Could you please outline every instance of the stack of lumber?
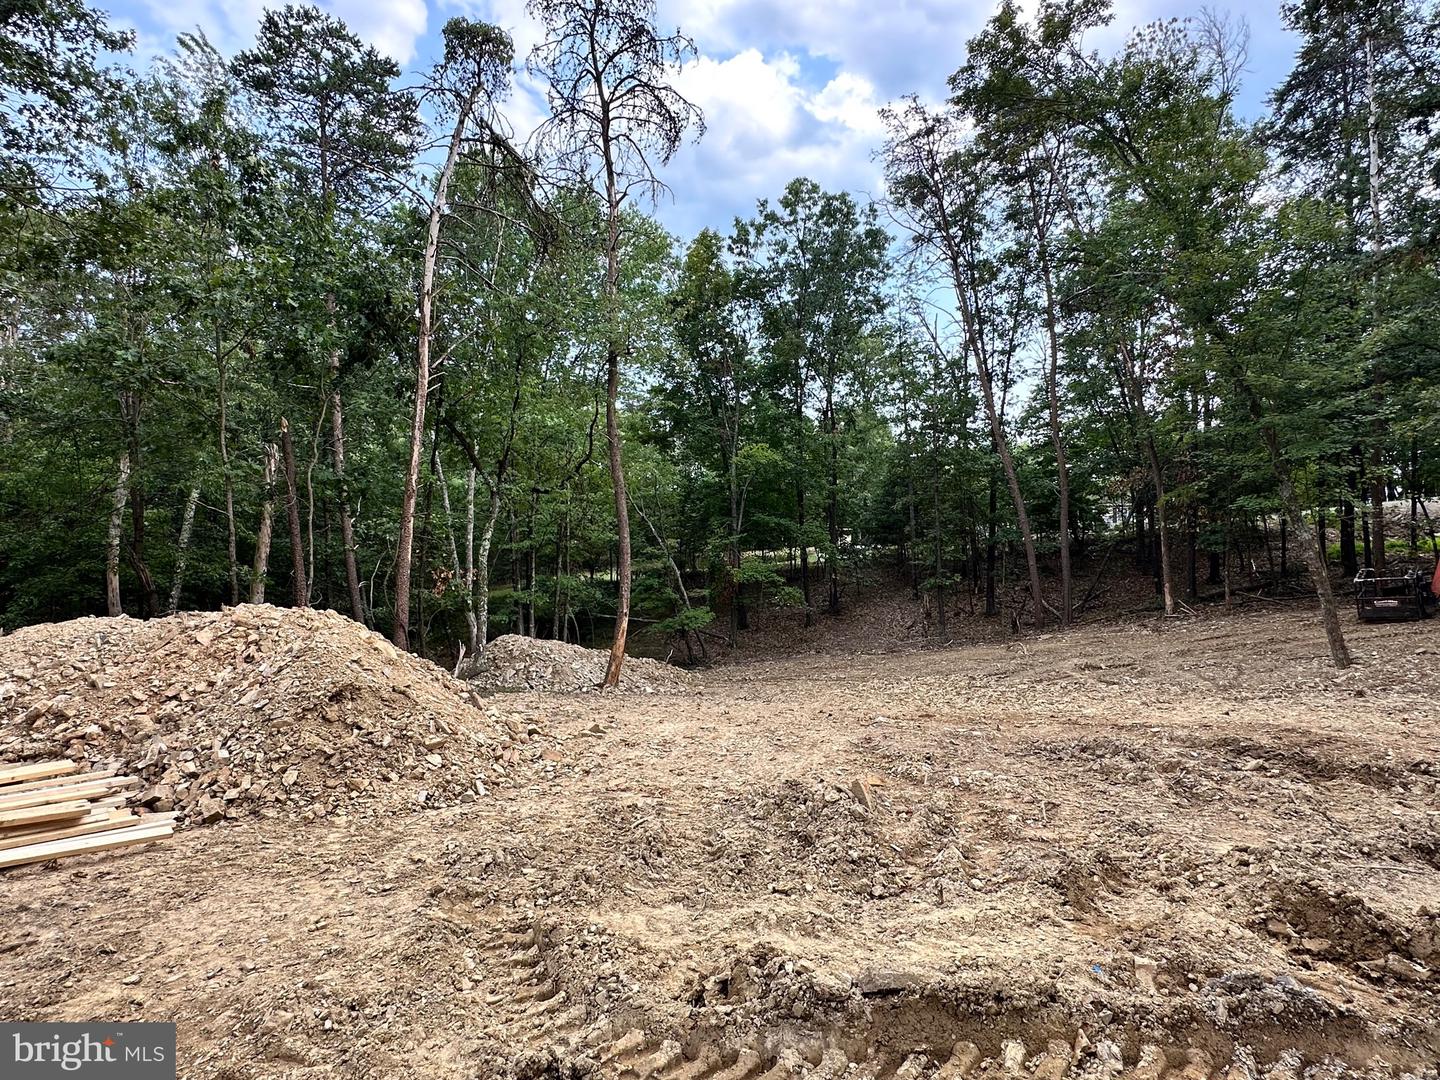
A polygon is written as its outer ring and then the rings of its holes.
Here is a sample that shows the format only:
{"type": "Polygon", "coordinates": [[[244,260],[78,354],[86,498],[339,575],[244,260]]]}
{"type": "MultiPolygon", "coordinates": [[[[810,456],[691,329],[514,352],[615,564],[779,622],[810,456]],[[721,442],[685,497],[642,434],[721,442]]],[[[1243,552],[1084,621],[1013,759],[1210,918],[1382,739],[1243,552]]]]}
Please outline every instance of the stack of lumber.
{"type": "Polygon", "coordinates": [[[136,777],[115,775],[115,769],[88,773],[72,760],[58,760],[0,767],[0,869],[162,839],[173,834],[175,814],[138,815],[126,807],[126,790],[140,783],[136,777]]]}

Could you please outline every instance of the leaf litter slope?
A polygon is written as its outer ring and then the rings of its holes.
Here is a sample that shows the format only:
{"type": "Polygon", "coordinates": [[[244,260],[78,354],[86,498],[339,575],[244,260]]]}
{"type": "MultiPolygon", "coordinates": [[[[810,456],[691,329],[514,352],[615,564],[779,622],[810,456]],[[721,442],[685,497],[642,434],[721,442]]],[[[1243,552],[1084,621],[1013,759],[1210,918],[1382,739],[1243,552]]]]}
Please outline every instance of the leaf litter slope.
{"type": "Polygon", "coordinates": [[[1437,1055],[1440,865],[1435,637],[1429,624],[1356,629],[1363,666],[1342,676],[1323,664],[1311,620],[1288,614],[1084,629],[1002,645],[846,659],[833,673],[813,657],[738,665],[700,679],[698,690],[661,696],[506,695],[499,720],[520,752],[490,797],[452,806],[291,822],[252,817],[183,832],[163,848],[10,873],[0,915],[15,930],[0,957],[0,1012],[42,1018],[177,1019],[186,1076],[856,1075],[1221,1076],[1429,1075],[1437,1055]]]}

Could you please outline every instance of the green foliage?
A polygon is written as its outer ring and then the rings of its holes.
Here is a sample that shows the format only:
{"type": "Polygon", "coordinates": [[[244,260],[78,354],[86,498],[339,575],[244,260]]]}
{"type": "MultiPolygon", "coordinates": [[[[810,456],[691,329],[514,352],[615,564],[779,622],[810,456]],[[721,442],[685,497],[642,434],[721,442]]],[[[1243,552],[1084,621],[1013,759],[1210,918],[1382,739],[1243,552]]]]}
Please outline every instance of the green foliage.
{"type": "Polygon", "coordinates": [[[707,607],[696,607],[682,610],[671,616],[658,622],[651,627],[652,632],[661,635],[673,635],[682,636],[689,632],[707,629],[713,622],[715,617],[714,612],[707,607]]]}
{"type": "Polygon", "coordinates": [[[118,75],[99,66],[103,53],[126,52],[133,42],[133,34],[111,28],[103,12],[86,7],[82,0],[7,0],[0,12],[0,146],[0,207],[7,215],[22,207],[31,207],[50,200],[81,165],[81,152],[88,143],[105,140],[101,126],[108,114],[119,108],[125,87],[118,75]]]}
{"type": "MultiPolygon", "coordinates": [[[[443,223],[415,541],[417,643],[438,657],[486,626],[604,644],[617,607],[615,504],[606,458],[606,369],[613,353],[634,538],[634,609],[663,638],[737,637],[747,607],[776,607],[794,622],[840,608],[878,559],[896,560],[918,591],[1007,595],[1027,538],[1045,569],[1093,542],[1122,543],[1163,516],[1170,544],[1215,551],[1260,540],[1288,502],[1360,519],[1373,492],[1432,493],[1440,487],[1440,350],[1438,46],[1433,10],[1410,0],[1360,6],[1305,0],[1286,9],[1300,51],[1267,119],[1250,124],[1234,108],[1241,70],[1238,28],[1210,15],[1140,27],[1108,52],[1087,45],[1113,15],[1103,0],[1047,0],[1030,16],[1006,2],[974,39],[940,106],[909,100],[886,112],[887,231],[877,206],[802,178],[758,197],[752,218],[678,242],[636,204],[700,117],[660,76],[691,49],[683,35],[656,36],[648,0],[537,0],[532,9],[553,32],[530,59],[552,90],[536,153],[504,136],[514,46],[497,27],[453,19],[423,89],[331,15],[306,5],[265,12],[254,44],[228,63],[197,33],[142,74],[104,68],[129,39],[80,2],[18,3],[8,13],[0,53],[0,220],[9,241],[0,256],[0,619],[5,626],[101,611],[112,502],[122,459],[132,475],[118,527],[123,608],[134,615],[161,614],[178,574],[183,507],[199,492],[179,603],[212,608],[268,583],[267,599],[290,603],[295,590],[284,486],[265,487],[266,459],[284,417],[295,441],[301,546],[310,602],[351,610],[347,554],[353,556],[362,618],[388,622],[416,371],[415,285],[426,237],[429,153],[472,93],[481,103],[453,177],[443,223]],[[593,22],[628,95],[609,178],[583,48],[593,22]],[[265,503],[276,513],[268,570],[253,582],[265,503]]],[[[1392,520],[1384,551],[1410,547],[1392,520]]]]}

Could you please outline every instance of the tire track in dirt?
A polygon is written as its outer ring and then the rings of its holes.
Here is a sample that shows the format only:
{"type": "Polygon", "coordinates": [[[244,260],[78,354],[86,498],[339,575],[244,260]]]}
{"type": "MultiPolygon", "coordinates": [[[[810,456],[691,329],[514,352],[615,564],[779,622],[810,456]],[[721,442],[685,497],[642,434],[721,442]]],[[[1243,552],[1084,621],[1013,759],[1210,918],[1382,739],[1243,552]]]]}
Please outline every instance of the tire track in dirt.
{"type": "Polygon", "coordinates": [[[1262,1070],[1253,1049],[1241,1045],[1223,1056],[1180,1040],[1167,1044],[1141,1042],[1130,1054],[1111,1038],[1091,1041],[1078,1029],[1073,1039],[1023,1040],[1002,1027],[988,1031],[994,1051],[987,1054],[976,1042],[960,1038],[943,1050],[927,1044],[903,1051],[880,1030],[888,1020],[847,1030],[842,1022],[826,1030],[820,1039],[797,1040],[782,1022],[740,1041],[698,1023],[661,1035],[606,1019],[594,1019],[582,1000],[573,997],[539,923],[494,932],[479,948],[495,975],[496,988],[485,1001],[496,1009],[495,1033],[505,1061],[503,1075],[520,1080],[573,1076],[626,1080],[1351,1080],[1436,1080],[1435,1068],[1399,1073],[1383,1062],[1347,1062],[1328,1055],[1315,1060],[1294,1046],[1280,1050],[1262,1070]]]}

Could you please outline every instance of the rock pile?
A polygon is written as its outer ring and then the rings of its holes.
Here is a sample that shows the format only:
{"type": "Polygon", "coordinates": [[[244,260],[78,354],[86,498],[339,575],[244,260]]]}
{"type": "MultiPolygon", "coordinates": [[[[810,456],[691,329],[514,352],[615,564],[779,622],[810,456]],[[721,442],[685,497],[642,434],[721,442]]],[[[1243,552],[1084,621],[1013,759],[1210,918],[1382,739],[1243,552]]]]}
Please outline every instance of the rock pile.
{"type": "Polygon", "coordinates": [[[311,817],[376,814],[474,801],[540,756],[545,738],[533,717],[483,706],[468,687],[427,661],[400,651],[379,635],[335,612],[243,605],[213,613],[187,613],[163,619],[89,618],[24,628],[0,640],[0,763],[62,754],[75,761],[137,774],[143,782],[137,801],[152,811],[177,811],[189,824],[250,815],[311,817]]]}
{"type": "MultiPolygon", "coordinates": [[[[482,693],[502,691],[535,691],[572,693],[596,690],[604,678],[609,652],[556,641],[515,635],[503,635],[490,642],[470,669],[467,676],[474,687],[482,693]]],[[[695,690],[696,681],[693,676],[670,664],[647,658],[627,657],[623,666],[619,689],[629,692],[651,694],[695,690]]]]}

